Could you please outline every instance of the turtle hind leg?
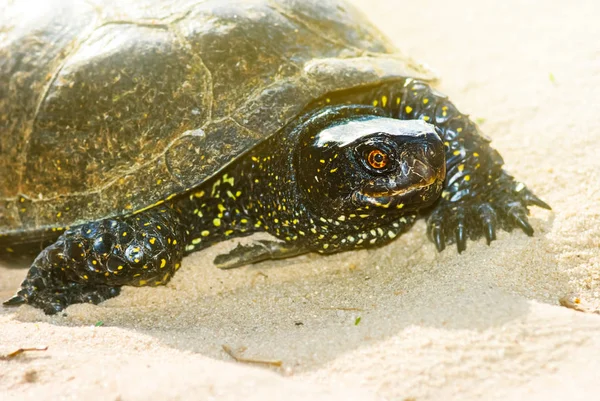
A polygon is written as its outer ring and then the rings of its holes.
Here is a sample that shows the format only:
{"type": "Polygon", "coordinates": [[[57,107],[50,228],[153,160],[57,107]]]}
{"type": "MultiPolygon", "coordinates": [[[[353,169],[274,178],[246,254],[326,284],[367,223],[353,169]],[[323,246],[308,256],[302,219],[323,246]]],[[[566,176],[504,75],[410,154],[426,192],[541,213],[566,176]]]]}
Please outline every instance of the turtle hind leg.
{"type": "Polygon", "coordinates": [[[27,290],[22,290],[12,297],[4,302],[4,306],[18,306],[26,303],[41,309],[48,315],[52,315],[62,311],[69,305],[77,303],[87,303],[98,304],[108,299],[119,296],[121,287],[119,286],[106,286],[88,287],[77,285],[70,289],[61,291],[50,292],[46,291],[40,291],[28,296],[20,292],[27,290]]]}
{"type": "Polygon", "coordinates": [[[34,261],[18,293],[4,304],[8,306],[26,303],[44,310],[48,314],[54,314],[75,303],[99,303],[107,299],[118,295],[120,286],[125,285],[141,286],[166,284],[181,264],[187,234],[180,220],[180,213],[175,209],[167,206],[163,206],[121,219],[108,219],[87,224],[67,231],[54,243],[43,250],[34,261]]]}

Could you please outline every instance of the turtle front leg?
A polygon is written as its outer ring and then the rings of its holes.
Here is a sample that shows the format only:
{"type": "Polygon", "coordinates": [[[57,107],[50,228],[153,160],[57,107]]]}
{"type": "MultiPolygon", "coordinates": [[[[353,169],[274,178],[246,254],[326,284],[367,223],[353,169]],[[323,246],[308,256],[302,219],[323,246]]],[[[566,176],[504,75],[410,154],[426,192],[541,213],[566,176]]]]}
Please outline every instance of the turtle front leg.
{"type": "Polygon", "coordinates": [[[489,140],[481,135],[476,124],[465,115],[461,114],[447,98],[420,81],[408,80],[400,91],[396,98],[398,119],[422,119],[438,127],[446,148],[446,162],[447,174],[441,198],[433,208],[428,218],[428,234],[440,252],[447,244],[456,243],[459,252],[466,250],[466,238],[476,239],[484,236],[488,244],[496,238],[496,229],[500,228],[509,231],[519,226],[528,236],[533,235],[533,230],[528,221],[528,206],[535,206],[550,209],[548,205],[532,193],[524,184],[517,181],[502,168],[504,162],[499,153],[489,145],[489,140]]]}
{"type": "Polygon", "coordinates": [[[282,259],[291,257],[303,254],[310,251],[298,244],[291,244],[279,241],[263,240],[258,240],[246,245],[238,244],[236,248],[225,254],[217,255],[213,263],[220,269],[230,269],[267,260],[282,259]]]}
{"type": "Polygon", "coordinates": [[[110,219],[89,223],[79,227],[67,230],[56,242],[42,251],[35,260],[16,295],[3,304],[10,306],[26,303],[44,310],[45,314],[54,314],[75,303],[91,303],[96,304],[118,295],[122,285],[144,286],[149,285],[155,286],[167,283],[180,266],[186,240],[186,232],[180,221],[180,215],[177,209],[167,206],[162,206],[122,219],[110,219]]]}

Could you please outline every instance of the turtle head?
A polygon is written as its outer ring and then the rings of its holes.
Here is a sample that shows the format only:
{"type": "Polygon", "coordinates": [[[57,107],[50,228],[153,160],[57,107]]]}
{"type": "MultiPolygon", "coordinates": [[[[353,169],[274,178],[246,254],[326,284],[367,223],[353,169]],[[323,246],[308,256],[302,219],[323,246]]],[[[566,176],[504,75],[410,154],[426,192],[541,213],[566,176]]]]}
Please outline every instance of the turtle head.
{"type": "Polygon", "coordinates": [[[402,213],[424,208],[435,202],[441,193],[446,173],[444,147],[436,128],[432,125],[420,120],[400,120],[386,117],[374,108],[363,106],[337,106],[322,110],[309,121],[300,140],[300,146],[296,159],[296,175],[308,201],[319,213],[333,219],[351,214],[364,215],[373,213],[391,215],[392,209],[402,213]]]}

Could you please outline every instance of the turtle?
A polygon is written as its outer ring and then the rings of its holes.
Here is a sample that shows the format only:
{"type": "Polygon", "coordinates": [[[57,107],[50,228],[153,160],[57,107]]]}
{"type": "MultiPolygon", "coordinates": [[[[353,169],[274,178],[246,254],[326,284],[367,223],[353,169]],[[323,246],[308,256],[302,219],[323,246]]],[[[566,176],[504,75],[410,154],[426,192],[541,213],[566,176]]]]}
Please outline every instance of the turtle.
{"type": "Polygon", "coordinates": [[[273,239],[256,239],[214,259],[218,267],[229,268],[313,252],[324,254],[385,245],[409,229],[418,218],[425,217],[428,236],[439,252],[455,243],[459,253],[465,251],[467,239],[496,240],[496,231],[520,228],[530,237],[534,232],[527,218],[530,206],[551,208],[504,169],[503,159],[473,121],[434,87],[438,77],[432,70],[399,51],[361,12],[342,0],[136,0],[132,2],[53,0],[33,5],[26,1],[6,3],[0,21],[0,247],[4,254],[37,254],[16,294],[3,304],[10,306],[28,304],[54,315],[74,303],[98,303],[118,295],[122,286],[155,286],[167,284],[182,264],[183,257],[221,241],[266,231],[273,239]]]}

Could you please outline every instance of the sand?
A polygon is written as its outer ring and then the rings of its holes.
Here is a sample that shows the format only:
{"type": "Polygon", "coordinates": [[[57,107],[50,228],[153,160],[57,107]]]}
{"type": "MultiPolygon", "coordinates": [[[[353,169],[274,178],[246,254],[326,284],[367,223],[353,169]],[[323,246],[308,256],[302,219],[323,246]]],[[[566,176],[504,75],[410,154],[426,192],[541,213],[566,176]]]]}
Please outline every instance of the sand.
{"type": "MultiPolygon", "coordinates": [[[[233,246],[225,243],[186,258],[183,267],[167,287],[153,289],[124,288],[123,295],[99,306],[79,305],[68,308],[66,316],[48,317],[30,307],[0,310],[0,354],[25,346],[48,346],[48,351],[31,353],[0,363],[0,391],[2,400],[76,399],[127,400],[171,399],[320,400],[481,400],[590,400],[600,391],[600,315],[591,312],[600,306],[600,44],[600,6],[597,1],[424,1],[360,0],[355,2],[405,51],[434,67],[442,78],[439,88],[476,119],[505,159],[508,169],[554,207],[552,212],[533,208],[530,221],[536,231],[533,239],[520,232],[504,233],[489,248],[483,241],[469,242],[467,252],[460,255],[452,248],[438,254],[424,236],[424,221],[387,247],[326,257],[312,255],[222,272],[212,265],[213,256],[233,246]],[[282,367],[240,364],[222,350],[225,344],[241,357],[282,362],[282,367]],[[559,298],[576,293],[588,314],[559,306],[559,298]]],[[[0,297],[5,298],[15,290],[26,271],[0,267],[0,297]]]]}

